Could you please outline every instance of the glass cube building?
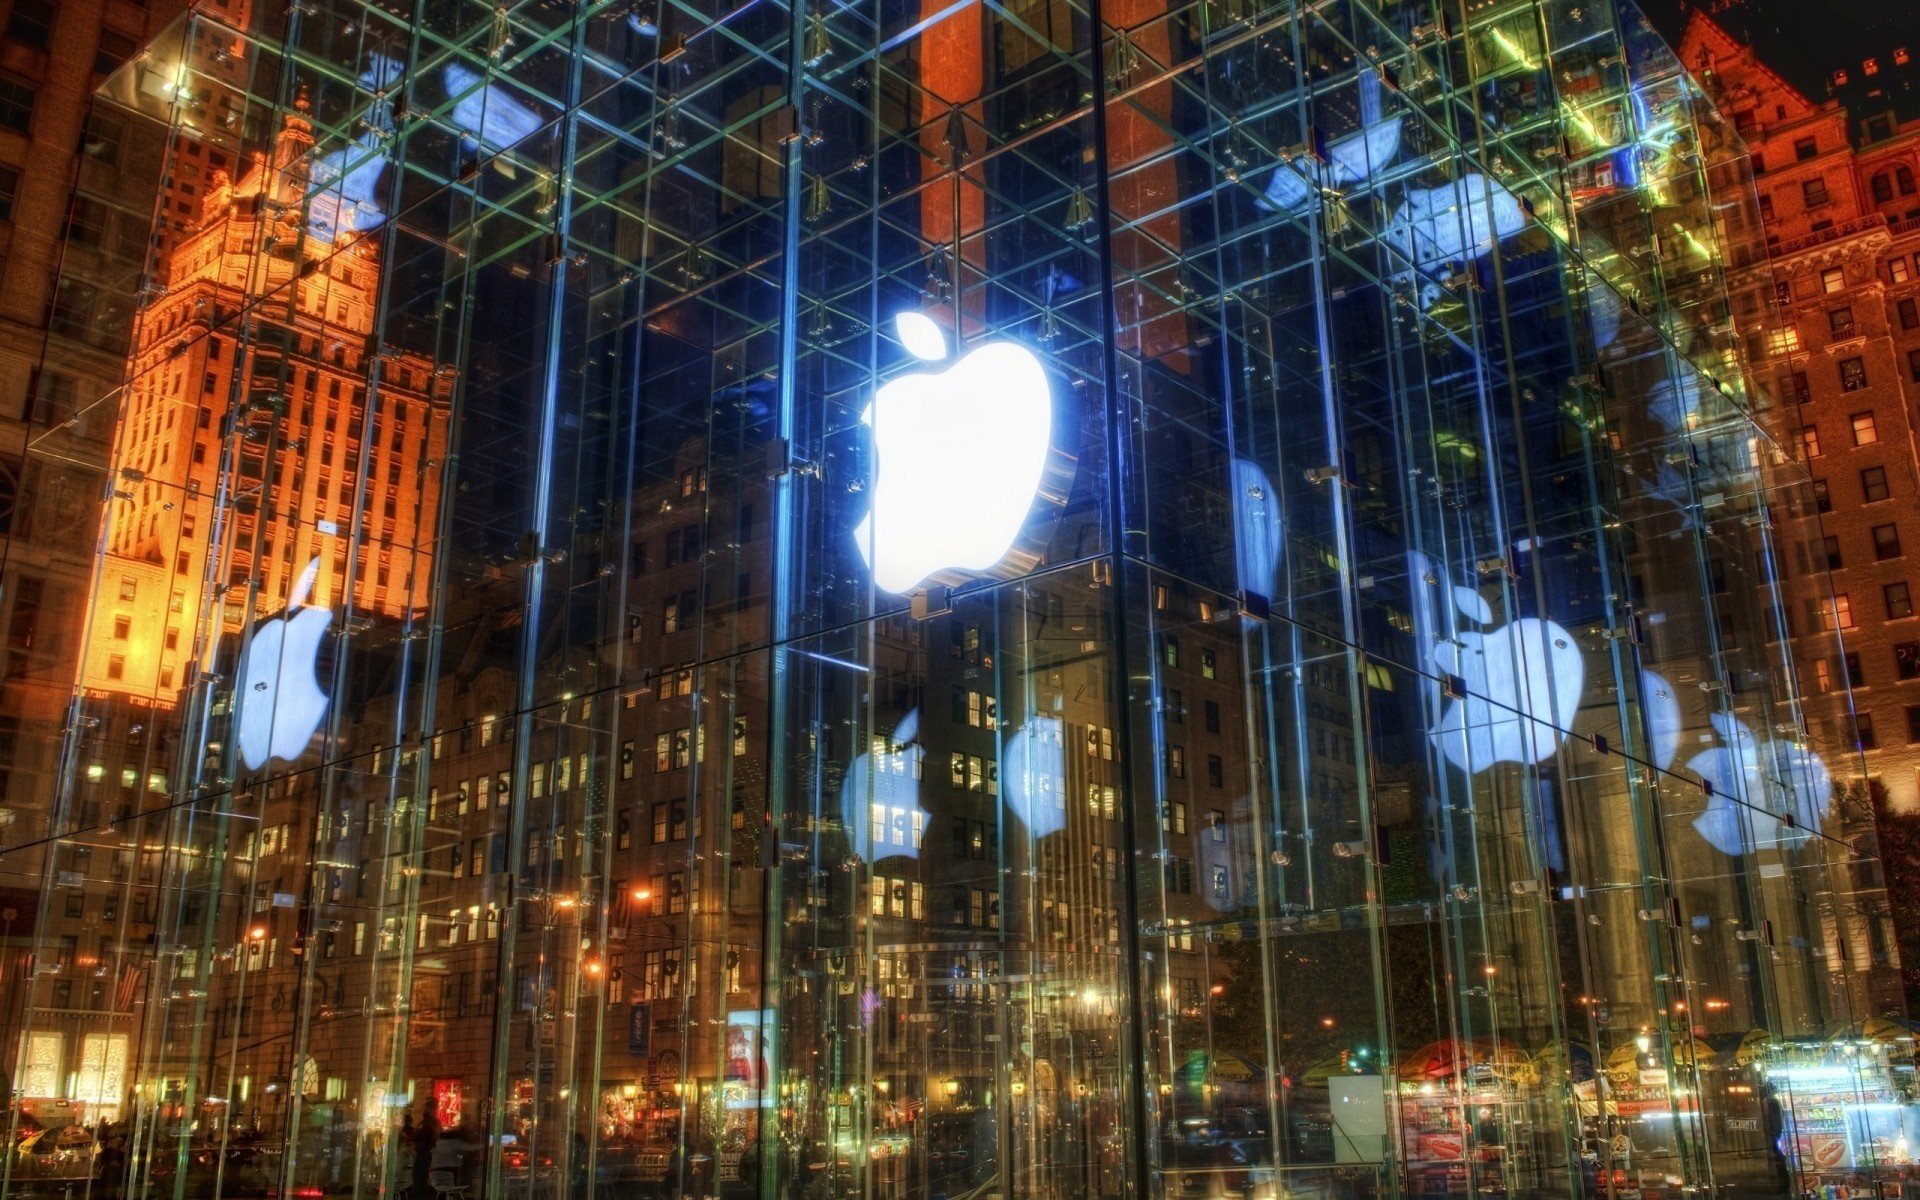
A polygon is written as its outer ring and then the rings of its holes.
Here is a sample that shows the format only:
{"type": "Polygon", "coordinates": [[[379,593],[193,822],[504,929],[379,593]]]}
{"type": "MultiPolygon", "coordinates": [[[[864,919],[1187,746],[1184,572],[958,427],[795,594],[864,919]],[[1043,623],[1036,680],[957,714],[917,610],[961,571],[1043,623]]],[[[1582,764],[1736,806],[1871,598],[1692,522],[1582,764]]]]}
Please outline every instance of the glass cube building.
{"type": "Polygon", "coordinates": [[[1819,497],[1774,432],[1765,250],[1743,147],[1625,0],[1139,0],[377,3],[208,0],[100,89],[33,404],[27,492],[9,521],[0,1005],[10,1143],[0,1195],[938,1198],[1772,1195],[1900,1178],[1920,1141],[1911,1049],[1844,676],[1799,680],[1784,634],[1841,624],[1817,553],[1819,497]]]}

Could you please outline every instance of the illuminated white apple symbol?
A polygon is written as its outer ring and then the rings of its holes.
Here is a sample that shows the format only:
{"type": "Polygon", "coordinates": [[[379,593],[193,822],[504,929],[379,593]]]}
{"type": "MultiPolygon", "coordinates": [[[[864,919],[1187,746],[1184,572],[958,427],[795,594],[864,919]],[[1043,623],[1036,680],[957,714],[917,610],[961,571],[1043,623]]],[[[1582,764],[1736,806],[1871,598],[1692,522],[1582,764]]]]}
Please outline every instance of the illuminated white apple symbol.
{"type": "Polygon", "coordinates": [[[841,786],[841,809],[852,852],[869,863],[893,856],[918,858],[926,823],[919,796],[925,750],[917,741],[918,709],[908,712],[886,739],[886,748],[855,757],[841,786]]]}
{"type": "Polygon", "coordinates": [[[321,642],[334,616],[329,608],[306,606],[318,572],[319,559],[310,560],[292,590],[286,616],[258,623],[241,653],[235,694],[237,746],[247,770],[257,770],[273,758],[290,761],[302,755],[328,709],[329,698],[320,687],[315,672],[321,642]]]}
{"type": "MultiPolygon", "coordinates": [[[[1527,617],[1493,628],[1490,604],[1475,589],[1458,586],[1448,588],[1441,576],[1439,586],[1458,615],[1460,628],[1450,639],[1431,631],[1421,635],[1420,653],[1435,672],[1461,680],[1465,694],[1448,699],[1428,734],[1450,763],[1473,774],[1500,762],[1536,763],[1552,755],[1566,736],[1579,704],[1585,671],[1581,652],[1568,630],[1553,621],[1527,617]]],[[[1423,554],[1411,557],[1424,564],[1423,554]]]]}
{"type": "Polygon", "coordinates": [[[1765,846],[1798,847],[1818,828],[1830,809],[1832,794],[1831,774],[1819,755],[1790,741],[1774,740],[1759,744],[1747,724],[1728,714],[1716,712],[1708,718],[1725,744],[1692,757],[1686,765],[1714,785],[1708,807],[1693,822],[1696,831],[1720,852],[1732,856],[1765,846]]]}
{"type": "MultiPolygon", "coordinates": [[[[944,372],[903,375],[881,387],[861,418],[871,429],[876,459],[871,512],[858,523],[854,536],[878,586],[889,593],[905,594],[941,570],[983,571],[996,565],[1011,550],[1038,493],[1051,444],[1052,402],[1047,376],[1035,353],[1015,343],[997,342],[977,347],[944,372]]],[[[944,361],[949,354],[945,335],[928,317],[911,310],[895,316],[896,332],[909,351],[924,362],[944,361]]]]}

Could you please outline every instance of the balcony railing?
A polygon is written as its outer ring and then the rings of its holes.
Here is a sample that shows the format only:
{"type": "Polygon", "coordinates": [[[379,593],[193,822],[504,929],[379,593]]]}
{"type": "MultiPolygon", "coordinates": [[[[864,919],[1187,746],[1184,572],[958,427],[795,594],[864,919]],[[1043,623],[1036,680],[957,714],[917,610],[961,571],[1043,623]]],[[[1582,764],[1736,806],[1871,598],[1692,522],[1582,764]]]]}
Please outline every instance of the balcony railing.
{"type": "Polygon", "coordinates": [[[1784,257],[1834,241],[1853,236],[1885,224],[1885,217],[1878,213],[1872,213],[1830,227],[1802,237],[1783,242],[1774,253],[1776,257],[1784,257]]]}

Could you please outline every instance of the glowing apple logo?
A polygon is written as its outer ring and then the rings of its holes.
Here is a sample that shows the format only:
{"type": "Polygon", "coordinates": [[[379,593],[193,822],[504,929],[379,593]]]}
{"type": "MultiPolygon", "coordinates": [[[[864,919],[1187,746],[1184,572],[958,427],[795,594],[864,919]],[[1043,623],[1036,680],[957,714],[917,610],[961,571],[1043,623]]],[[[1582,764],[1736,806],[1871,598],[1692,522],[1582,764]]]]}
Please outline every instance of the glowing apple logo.
{"type": "MultiPolygon", "coordinates": [[[[1027,519],[1040,486],[1051,446],[1052,402],[1047,376],[1037,356],[1023,346],[999,341],[976,348],[944,372],[904,375],[882,386],[861,418],[871,429],[876,462],[871,512],[856,526],[855,537],[876,584],[888,593],[905,594],[942,570],[983,571],[996,565],[1008,554],[1027,519]]],[[[895,317],[897,335],[913,355],[928,363],[948,358],[946,337],[930,319],[914,311],[895,317]]]]}
{"type": "Polygon", "coordinates": [[[893,856],[918,858],[926,826],[926,815],[918,802],[925,750],[917,741],[918,709],[908,712],[885,740],[885,747],[855,757],[842,784],[840,796],[842,814],[852,852],[869,863],[893,856]]]}
{"type": "Polygon", "coordinates": [[[1709,806],[1692,823],[1701,836],[1722,853],[1733,857],[1766,845],[1795,849],[1808,839],[1829,812],[1832,796],[1831,776],[1820,756],[1788,740],[1759,743],[1745,723],[1727,713],[1712,713],[1709,719],[1725,745],[1691,757],[1687,767],[1714,785],[1709,806]]]}
{"type": "Polygon", "coordinates": [[[326,714],[330,698],[321,690],[315,673],[321,641],[334,616],[329,608],[306,606],[318,572],[319,559],[309,561],[292,590],[286,616],[258,623],[240,655],[235,696],[237,746],[246,769],[258,770],[273,758],[290,761],[301,756],[326,714]]]}
{"type": "Polygon", "coordinates": [[[1429,737],[1454,766],[1475,774],[1501,762],[1532,764],[1550,757],[1563,741],[1577,711],[1584,678],[1584,659],[1570,632],[1555,622],[1528,617],[1495,627],[1490,605],[1475,589],[1448,585],[1427,557],[1415,551],[1409,555],[1417,580],[1426,578],[1456,613],[1458,630],[1449,637],[1429,604],[1415,604],[1416,653],[1433,672],[1462,681],[1464,694],[1447,699],[1429,729],[1429,737]]]}

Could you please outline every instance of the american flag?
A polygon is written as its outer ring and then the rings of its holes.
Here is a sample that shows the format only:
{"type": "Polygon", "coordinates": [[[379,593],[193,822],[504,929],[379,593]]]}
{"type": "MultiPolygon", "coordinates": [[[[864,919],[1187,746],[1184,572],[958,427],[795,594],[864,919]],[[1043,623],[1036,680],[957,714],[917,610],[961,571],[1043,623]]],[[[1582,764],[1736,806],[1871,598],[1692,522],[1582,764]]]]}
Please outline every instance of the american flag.
{"type": "Polygon", "coordinates": [[[115,1010],[119,1012],[130,1012],[140,989],[143,972],[135,960],[127,959],[121,966],[116,984],[115,995],[115,1010]]]}

